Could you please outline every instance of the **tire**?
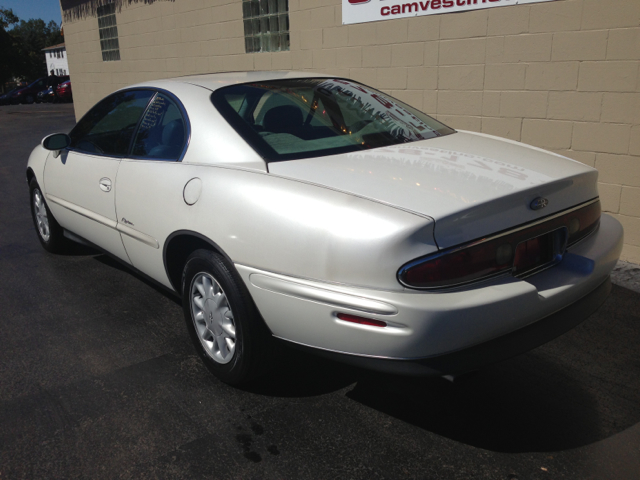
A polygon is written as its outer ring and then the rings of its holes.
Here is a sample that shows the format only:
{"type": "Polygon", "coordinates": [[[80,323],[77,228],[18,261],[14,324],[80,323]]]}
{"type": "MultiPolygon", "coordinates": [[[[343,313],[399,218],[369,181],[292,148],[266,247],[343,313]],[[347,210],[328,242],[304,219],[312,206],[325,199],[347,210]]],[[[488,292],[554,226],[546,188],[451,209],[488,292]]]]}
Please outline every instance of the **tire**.
{"type": "Polygon", "coordinates": [[[34,97],[32,95],[28,95],[25,99],[25,102],[28,104],[33,104],[34,102],[34,97]]]}
{"type": "Polygon", "coordinates": [[[60,226],[53,216],[47,205],[41,190],[35,178],[32,178],[29,184],[30,190],[30,204],[32,217],[35,229],[39,240],[44,249],[51,253],[60,253],[64,251],[66,247],[66,240],[64,236],[62,227],[60,226]]]}
{"type": "Polygon", "coordinates": [[[208,250],[197,250],[190,255],[184,267],[182,281],[182,301],[186,325],[197,352],[209,370],[223,382],[233,385],[245,384],[256,378],[264,369],[270,357],[271,336],[263,322],[240,276],[230,263],[223,256],[208,250]]]}

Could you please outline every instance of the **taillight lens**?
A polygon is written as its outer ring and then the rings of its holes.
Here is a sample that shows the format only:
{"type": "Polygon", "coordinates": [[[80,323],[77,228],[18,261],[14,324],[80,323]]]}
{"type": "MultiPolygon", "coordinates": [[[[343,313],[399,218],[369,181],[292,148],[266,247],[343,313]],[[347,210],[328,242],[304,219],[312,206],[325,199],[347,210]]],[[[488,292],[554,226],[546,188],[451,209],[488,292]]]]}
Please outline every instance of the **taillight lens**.
{"type": "Polygon", "coordinates": [[[519,227],[492,237],[480,239],[461,246],[451,248],[433,256],[413,261],[402,267],[398,273],[399,282],[410,288],[431,289],[451,287],[506,273],[522,276],[559,260],[567,247],[586,237],[598,227],[601,211],[600,200],[595,200],[584,206],[571,209],[541,220],[529,226],[519,227]]]}

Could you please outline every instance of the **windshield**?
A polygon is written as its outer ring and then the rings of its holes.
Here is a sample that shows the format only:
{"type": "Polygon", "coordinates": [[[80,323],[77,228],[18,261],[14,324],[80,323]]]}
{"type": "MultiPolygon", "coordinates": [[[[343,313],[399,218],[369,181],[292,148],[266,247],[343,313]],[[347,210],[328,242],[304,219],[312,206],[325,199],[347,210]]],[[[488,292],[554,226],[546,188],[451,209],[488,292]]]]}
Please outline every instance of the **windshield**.
{"type": "Polygon", "coordinates": [[[423,113],[383,93],[349,80],[320,78],[304,78],[259,82],[225,87],[214,92],[211,98],[214,104],[225,118],[253,149],[268,162],[330,155],[412,142],[449,134],[455,131],[423,113]]]}

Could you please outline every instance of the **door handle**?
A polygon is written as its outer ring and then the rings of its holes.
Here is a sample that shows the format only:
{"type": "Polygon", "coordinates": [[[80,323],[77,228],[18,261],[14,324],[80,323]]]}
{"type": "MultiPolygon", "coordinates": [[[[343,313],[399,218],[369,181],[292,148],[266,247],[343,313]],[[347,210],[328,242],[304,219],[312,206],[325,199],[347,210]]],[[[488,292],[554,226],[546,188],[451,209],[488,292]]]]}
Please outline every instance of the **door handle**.
{"type": "Polygon", "coordinates": [[[112,187],[112,183],[110,179],[105,177],[104,177],[100,179],[99,184],[101,190],[105,192],[110,192],[112,187]]]}

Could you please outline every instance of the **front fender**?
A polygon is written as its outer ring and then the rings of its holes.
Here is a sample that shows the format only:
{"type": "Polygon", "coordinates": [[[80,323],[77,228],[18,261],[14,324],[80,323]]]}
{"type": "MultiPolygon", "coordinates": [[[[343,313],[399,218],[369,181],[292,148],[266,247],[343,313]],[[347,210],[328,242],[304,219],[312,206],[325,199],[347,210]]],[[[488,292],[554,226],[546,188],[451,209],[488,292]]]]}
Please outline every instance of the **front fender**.
{"type": "Polygon", "coordinates": [[[51,152],[43,148],[42,145],[38,145],[32,150],[27,163],[27,182],[29,182],[31,177],[28,171],[31,171],[33,176],[35,176],[36,180],[46,194],[46,187],[44,184],[44,171],[47,160],[51,152]]]}

